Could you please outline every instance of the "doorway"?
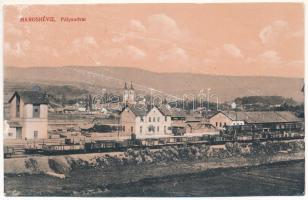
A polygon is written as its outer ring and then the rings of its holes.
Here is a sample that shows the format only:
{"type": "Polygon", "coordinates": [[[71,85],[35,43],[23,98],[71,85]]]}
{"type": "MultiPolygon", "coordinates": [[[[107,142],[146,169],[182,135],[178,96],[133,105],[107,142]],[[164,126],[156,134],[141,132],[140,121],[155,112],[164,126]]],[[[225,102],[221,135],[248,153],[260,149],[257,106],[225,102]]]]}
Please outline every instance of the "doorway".
{"type": "Polygon", "coordinates": [[[20,127],[16,127],[16,139],[22,139],[22,128],[20,127]]]}

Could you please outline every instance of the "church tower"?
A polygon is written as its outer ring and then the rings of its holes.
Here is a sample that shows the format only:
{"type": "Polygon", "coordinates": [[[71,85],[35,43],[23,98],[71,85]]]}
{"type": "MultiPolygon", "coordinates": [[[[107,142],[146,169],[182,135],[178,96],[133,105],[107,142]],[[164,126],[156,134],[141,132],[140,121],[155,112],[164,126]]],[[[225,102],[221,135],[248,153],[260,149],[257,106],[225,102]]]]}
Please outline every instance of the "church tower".
{"type": "Polygon", "coordinates": [[[132,82],[131,81],[131,85],[129,91],[129,103],[131,104],[135,104],[135,93],[132,82]]]}
{"type": "Polygon", "coordinates": [[[129,90],[128,90],[126,82],[125,83],[123,95],[123,103],[127,103],[129,98],[129,90]]]}
{"type": "Polygon", "coordinates": [[[128,88],[126,82],[125,83],[123,95],[123,103],[126,104],[133,104],[137,103],[135,101],[135,93],[132,82],[131,83],[130,88],[128,88]]]}

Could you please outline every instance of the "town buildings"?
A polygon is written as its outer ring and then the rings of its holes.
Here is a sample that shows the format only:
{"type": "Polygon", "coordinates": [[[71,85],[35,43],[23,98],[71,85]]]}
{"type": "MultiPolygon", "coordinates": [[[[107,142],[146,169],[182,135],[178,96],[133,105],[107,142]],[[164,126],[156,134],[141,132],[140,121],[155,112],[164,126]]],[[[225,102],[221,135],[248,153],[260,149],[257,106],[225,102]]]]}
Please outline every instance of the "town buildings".
{"type": "Polygon", "coordinates": [[[19,92],[15,92],[9,101],[10,107],[10,118],[7,123],[10,126],[6,128],[5,138],[28,139],[33,139],[48,138],[48,134],[47,130],[48,124],[48,100],[47,95],[38,91],[23,91],[19,92]]]}
{"type": "Polygon", "coordinates": [[[134,106],[126,106],[120,114],[120,122],[122,129],[123,135],[127,135],[136,134],[137,138],[146,137],[169,136],[179,136],[187,134],[207,134],[211,132],[217,132],[216,128],[211,124],[205,118],[187,117],[187,115],[184,111],[173,108],[168,108],[164,105],[159,106],[153,106],[150,110],[142,109],[138,109],[134,106]]]}
{"type": "Polygon", "coordinates": [[[96,125],[112,127],[106,130],[111,134],[131,137],[133,134],[140,138],[145,137],[176,136],[199,134],[207,134],[216,133],[228,126],[237,126],[252,125],[260,130],[286,130],[303,129],[303,121],[290,112],[248,112],[220,111],[207,118],[200,112],[190,111],[185,111],[179,108],[172,108],[166,103],[162,105],[140,104],[135,102],[135,93],[132,82],[129,89],[125,83],[123,95],[123,102],[119,102],[121,110],[119,111],[107,109],[103,107],[104,112],[92,111],[83,109],[79,111],[77,106],[63,106],[60,113],[56,112],[57,106],[49,115],[48,121],[48,102],[47,95],[38,91],[29,91],[15,92],[9,101],[10,107],[10,118],[4,124],[5,138],[18,139],[29,139],[48,138],[48,130],[51,135],[55,131],[61,131],[67,129],[73,129],[77,131],[82,131],[94,132],[98,129],[90,129],[96,125]]]}

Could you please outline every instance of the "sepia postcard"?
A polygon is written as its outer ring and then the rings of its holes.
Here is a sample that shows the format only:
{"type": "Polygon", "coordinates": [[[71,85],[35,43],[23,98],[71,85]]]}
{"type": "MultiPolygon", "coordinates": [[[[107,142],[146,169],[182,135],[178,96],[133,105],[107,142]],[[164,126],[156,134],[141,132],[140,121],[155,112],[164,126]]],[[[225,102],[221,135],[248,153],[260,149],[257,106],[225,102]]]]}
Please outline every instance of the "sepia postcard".
{"type": "Polygon", "coordinates": [[[286,196],[305,197],[305,147],[304,74],[305,4],[301,2],[285,3],[205,3],[160,3],[22,4],[3,4],[3,160],[4,196],[9,197],[167,197],[199,197],[286,196]]]}

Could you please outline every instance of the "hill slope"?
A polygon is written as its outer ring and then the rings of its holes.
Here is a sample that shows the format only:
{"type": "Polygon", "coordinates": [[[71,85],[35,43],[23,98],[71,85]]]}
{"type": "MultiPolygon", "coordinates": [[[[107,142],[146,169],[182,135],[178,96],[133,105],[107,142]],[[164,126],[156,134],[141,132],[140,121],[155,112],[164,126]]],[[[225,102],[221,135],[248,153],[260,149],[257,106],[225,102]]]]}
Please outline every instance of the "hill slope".
{"type": "MultiPolygon", "coordinates": [[[[250,96],[267,96],[274,95],[286,97],[291,97],[297,101],[303,101],[303,95],[301,92],[304,80],[300,78],[259,77],[216,76],[212,75],[176,73],[156,73],[135,68],[115,67],[90,67],[68,66],[66,67],[32,67],[28,68],[6,67],[4,80],[9,83],[20,84],[26,83],[37,84],[59,85],[68,84],[94,92],[99,92],[102,88],[111,89],[116,89],[119,93],[123,87],[125,82],[133,81],[135,88],[140,92],[150,92],[150,88],[161,91],[165,94],[168,94],[180,96],[184,94],[196,94],[202,89],[211,88],[211,94],[215,93],[219,98],[220,102],[232,100],[237,97],[250,96]]],[[[3,86],[6,88],[6,84],[3,86]]]]}

